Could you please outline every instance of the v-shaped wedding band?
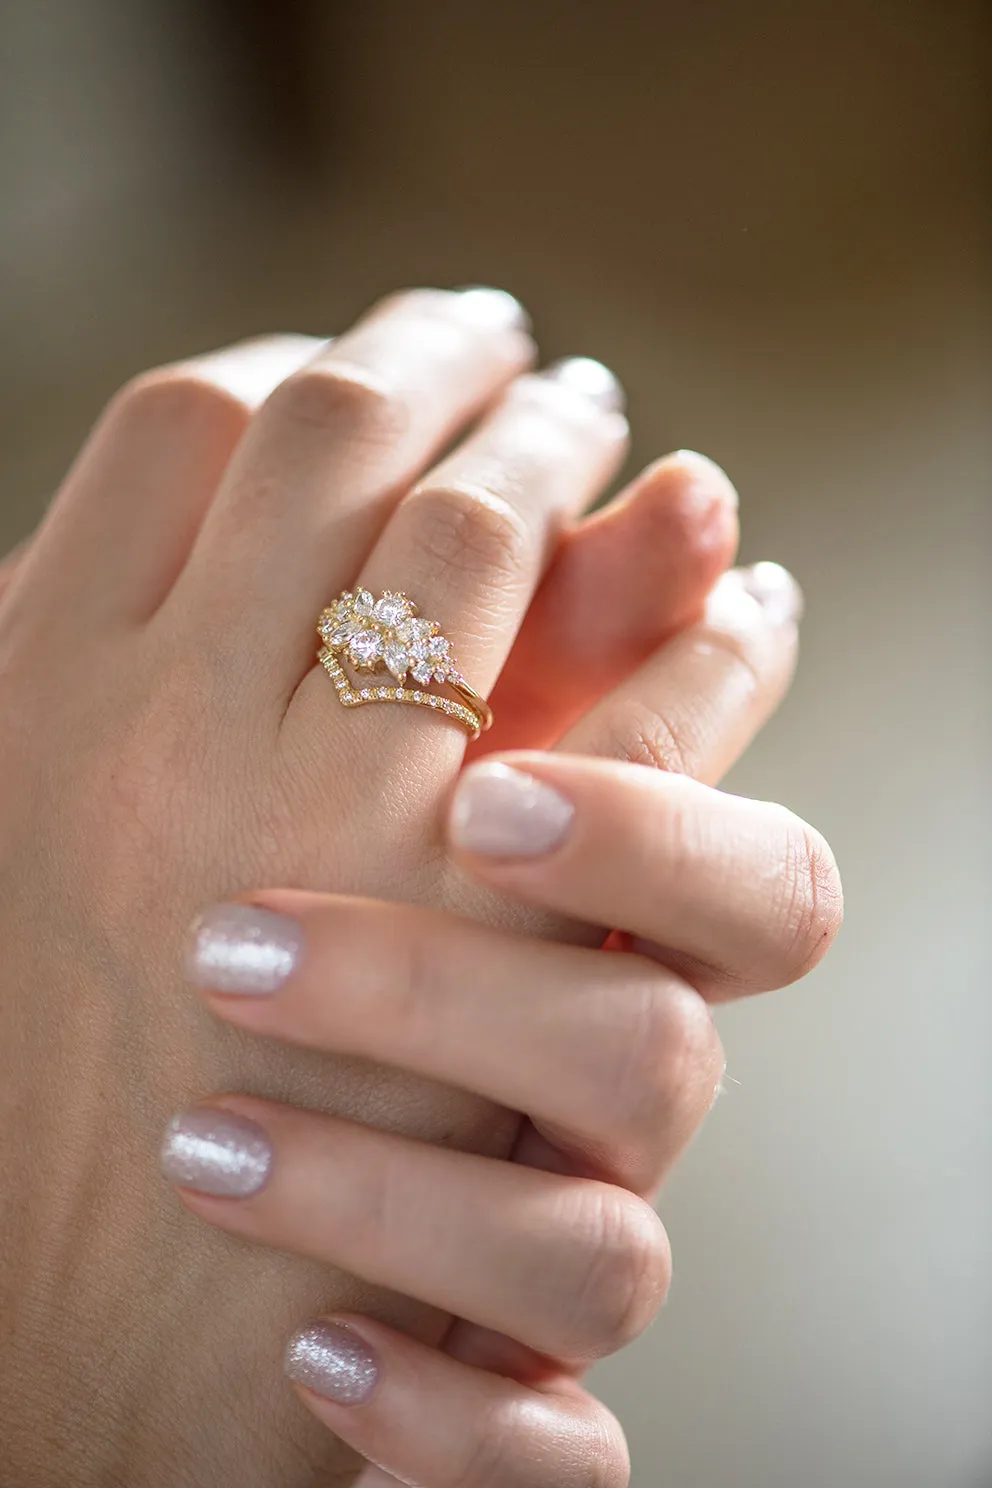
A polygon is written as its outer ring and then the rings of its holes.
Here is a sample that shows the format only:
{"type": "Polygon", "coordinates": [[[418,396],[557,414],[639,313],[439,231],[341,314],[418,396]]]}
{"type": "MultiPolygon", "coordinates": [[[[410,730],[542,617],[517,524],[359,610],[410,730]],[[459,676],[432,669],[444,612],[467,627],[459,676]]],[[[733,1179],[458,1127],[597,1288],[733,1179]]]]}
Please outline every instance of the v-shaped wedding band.
{"type": "Polygon", "coordinates": [[[486,701],[468,684],[458,668],[448,640],[441,633],[438,624],[420,616],[414,603],[403,593],[387,591],[377,598],[367,589],[343,592],[319,617],[317,629],[322,644],[317,657],[335,685],[341,703],[348,708],[375,702],[400,702],[432,709],[459,721],[473,739],[491,726],[494,717],[486,701]],[[396,684],[364,684],[363,677],[390,674],[396,684]],[[426,690],[433,684],[446,685],[456,698],[426,690]],[[353,683],[345,667],[346,661],[360,679],[353,683]]]}

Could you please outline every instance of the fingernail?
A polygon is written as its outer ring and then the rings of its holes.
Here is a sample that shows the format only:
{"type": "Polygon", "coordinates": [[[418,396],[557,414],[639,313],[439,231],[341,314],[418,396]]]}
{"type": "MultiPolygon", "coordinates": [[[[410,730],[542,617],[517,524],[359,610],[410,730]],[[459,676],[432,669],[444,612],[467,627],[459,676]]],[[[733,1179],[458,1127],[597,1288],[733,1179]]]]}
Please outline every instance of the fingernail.
{"type": "Polygon", "coordinates": [[[373,1352],[354,1331],[329,1322],[319,1322],[301,1329],[290,1341],[285,1354],[284,1367],[288,1378],[339,1404],[354,1405],[365,1403],[370,1397],[378,1381],[379,1369],[373,1352]]]}
{"type": "Polygon", "coordinates": [[[680,449],[668,458],[690,472],[693,484],[708,503],[712,504],[714,496],[718,495],[727,506],[734,510],[739,509],[739,497],[736,488],[723,468],[710,458],[694,450],[680,449]]]}
{"type": "Polygon", "coordinates": [[[626,402],[623,387],[614,374],[602,363],[588,357],[571,357],[559,360],[544,368],[539,375],[569,387],[585,396],[598,406],[608,412],[622,412],[626,402]]]}
{"type": "Polygon", "coordinates": [[[169,1182],[211,1195],[229,1197],[246,1197],[259,1191],[268,1179],[272,1164],[272,1147],[264,1130],[256,1122],[227,1111],[203,1107],[179,1114],[168,1123],[160,1154],[160,1169],[169,1182]]]}
{"type": "Polygon", "coordinates": [[[455,303],[461,316],[483,330],[513,329],[528,332],[532,329],[531,319],[524,308],[515,297],[503,290],[486,286],[469,285],[459,287],[452,292],[458,297],[455,303]]]}
{"type": "Polygon", "coordinates": [[[286,980],[300,961],[305,946],[302,925],[289,917],[258,907],[237,903],[221,903],[208,908],[193,926],[187,961],[190,979],[201,987],[225,993],[255,996],[273,995],[286,980]]]}
{"type": "Polygon", "coordinates": [[[803,594],[797,582],[785,568],[775,562],[763,561],[741,571],[741,582],[746,592],[761,605],[769,619],[775,624],[798,623],[802,617],[804,605],[803,594]]]}
{"type": "Polygon", "coordinates": [[[496,762],[474,765],[462,777],[456,789],[450,817],[450,834],[455,845],[469,852],[493,856],[516,857],[534,857],[547,852],[561,843],[569,831],[574,815],[574,805],[556,790],[531,775],[496,762]]]}

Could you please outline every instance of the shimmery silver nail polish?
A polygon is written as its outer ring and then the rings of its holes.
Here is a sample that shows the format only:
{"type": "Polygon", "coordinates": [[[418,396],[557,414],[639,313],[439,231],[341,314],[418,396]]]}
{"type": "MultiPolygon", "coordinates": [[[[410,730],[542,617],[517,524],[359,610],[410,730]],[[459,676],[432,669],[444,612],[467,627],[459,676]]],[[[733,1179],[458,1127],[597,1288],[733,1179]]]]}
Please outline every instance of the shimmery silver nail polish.
{"type": "Polygon", "coordinates": [[[484,330],[514,329],[526,332],[531,331],[531,319],[523,307],[509,292],[486,286],[469,285],[460,287],[453,291],[458,297],[455,304],[461,316],[484,330]]]}
{"type": "Polygon", "coordinates": [[[797,582],[785,568],[774,562],[762,561],[740,571],[741,583],[747,593],[761,605],[769,619],[777,625],[800,621],[804,605],[802,592],[797,582]]]}
{"type": "Polygon", "coordinates": [[[240,903],[223,903],[211,907],[194,923],[188,954],[188,974],[197,985],[220,992],[253,996],[262,996],[274,994],[291,974],[301,958],[304,946],[304,932],[298,921],[265,909],[240,903]]]}
{"type": "Polygon", "coordinates": [[[543,369],[540,375],[569,387],[582,394],[599,407],[608,412],[622,412],[626,402],[623,387],[614,374],[602,363],[588,357],[569,357],[555,362],[543,369]]]}
{"type": "Polygon", "coordinates": [[[177,1115],[168,1123],[160,1154],[161,1171],[170,1182],[211,1195],[229,1197],[246,1197],[259,1191],[268,1179],[272,1165],[272,1149],[266,1133],[257,1123],[234,1113],[216,1108],[201,1107],[177,1115]]]}
{"type": "Polygon", "coordinates": [[[290,1379],[339,1404],[354,1405],[365,1403],[370,1397],[378,1381],[378,1366],[372,1351],[354,1331],[328,1322],[317,1322],[301,1330],[290,1340],[284,1360],[285,1372],[290,1379]]]}
{"type": "Polygon", "coordinates": [[[544,782],[526,773],[497,762],[483,763],[468,768],[458,783],[451,808],[450,831],[453,844],[469,852],[502,857],[533,857],[546,853],[561,843],[571,827],[575,812],[572,802],[544,782]]]}

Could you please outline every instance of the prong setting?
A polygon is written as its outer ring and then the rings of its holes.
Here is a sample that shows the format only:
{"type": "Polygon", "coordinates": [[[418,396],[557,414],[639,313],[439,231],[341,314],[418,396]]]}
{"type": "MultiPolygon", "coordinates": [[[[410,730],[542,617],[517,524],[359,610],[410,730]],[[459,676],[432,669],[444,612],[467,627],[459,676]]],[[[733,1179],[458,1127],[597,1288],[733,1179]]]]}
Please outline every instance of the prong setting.
{"type": "Polygon", "coordinates": [[[474,739],[491,724],[492,716],[487,704],[468,684],[457,666],[449,640],[442,635],[438,624],[419,615],[415,604],[403,592],[386,591],[378,597],[361,587],[356,592],[345,591],[319,616],[317,630],[322,644],[317,659],[329,675],[344,706],[353,707],[373,702],[401,702],[428,708],[460,722],[474,739]],[[397,685],[353,685],[344,667],[345,658],[358,676],[373,676],[388,670],[397,685]],[[466,701],[452,699],[424,690],[431,682],[447,684],[466,701]],[[408,677],[419,686],[412,688],[404,685],[408,677]]]}

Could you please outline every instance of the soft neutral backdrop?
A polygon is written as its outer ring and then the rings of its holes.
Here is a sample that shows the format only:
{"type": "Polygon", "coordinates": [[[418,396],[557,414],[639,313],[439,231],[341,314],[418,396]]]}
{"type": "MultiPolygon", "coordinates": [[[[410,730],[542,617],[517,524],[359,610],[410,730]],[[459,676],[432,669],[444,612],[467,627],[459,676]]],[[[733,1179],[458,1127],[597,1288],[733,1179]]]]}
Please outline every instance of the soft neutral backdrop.
{"type": "Polygon", "coordinates": [[[987,176],[989,10],[977,0],[622,4],[306,3],[7,0],[0,46],[0,524],[11,541],[29,529],[104,397],[138,367],[265,328],[331,332],[393,284],[491,282],[513,289],[531,308],[547,353],[586,352],[609,361],[629,386],[638,461],[673,446],[699,446],[726,464],[741,488],[747,559],[780,558],[799,575],[808,597],[803,668],[790,702],[731,782],[738,790],[782,799],[828,832],[846,874],[849,922],[827,965],[801,987],[725,1013],[729,1089],[662,1202],[677,1257],[671,1304],[648,1338],[600,1371],[599,1385],[630,1427],[637,1488],[987,1488],[992,1482],[992,1011],[986,932],[989,893],[990,345],[987,176]]]}

